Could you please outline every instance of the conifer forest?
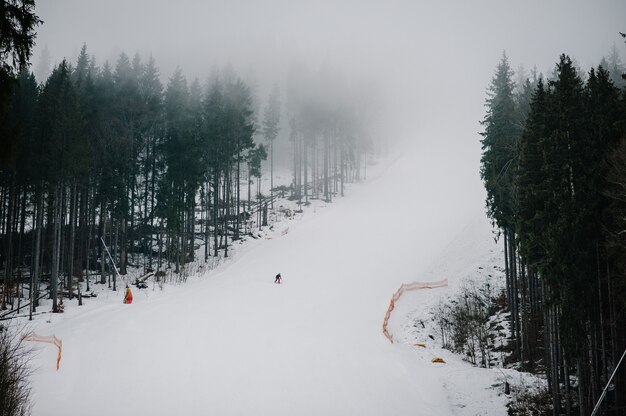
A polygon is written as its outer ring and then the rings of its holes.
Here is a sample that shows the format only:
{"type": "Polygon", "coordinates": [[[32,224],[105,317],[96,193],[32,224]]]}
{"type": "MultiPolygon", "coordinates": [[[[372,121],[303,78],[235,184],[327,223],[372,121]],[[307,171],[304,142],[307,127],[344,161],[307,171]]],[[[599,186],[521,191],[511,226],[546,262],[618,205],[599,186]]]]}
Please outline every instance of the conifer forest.
{"type": "MultiPolygon", "coordinates": [[[[626,232],[625,178],[626,158],[626,71],[614,49],[610,57],[587,71],[577,68],[569,56],[561,55],[552,73],[545,76],[533,73],[531,77],[515,82],[507,57],[503,55],[488,90],[487,112],[483,121],[481,173],[487,192],[488,215],[497,227],[505,247],[506,303],[510,315],[513,356],[523,370],[546,372],[554,414],[590,414],[626,347],[625,315],[626,311],[626,232]]],[[[626,407],[625,390],[616,388],[611,398],[613,414],[620,414],[626,407]]],[[[626,373],[622,371],[614,382],[616,386],[626,384],[626,373]]]]}
{"type": "Polygon", "coordinates": [[[0,416],[79,414],[351,415],[626,416],[626,19],[626,5],[612,0],[539,2],[389,1],[187,1],[0,0],[0,416]]]}
{"type": "Polygon", "coordinates": [[[341,87],[338,73],[295,74],[290,80],[287,102],[291,110],[288,123],[292,151],[292,184],[264,195],[244,189],[261,180],[263,161],[273,163],[273,142],[279,133],[281,96],[278,87],[273,87],[261,114],[256,114],[250,88],[229,66],[211,73],[207,84],[188,82],[179,68],[163,86],[155,59],[151,58],[144,64],[138,54],[131,59],[123,52],[113,66],[106,62],[100,67],[84,45],[75,63],[63,60],[41,84],[26,65],[12,75],[3,126],[1,193],[3,288],[2,309],[13,308],[23,301],[23,284],[34,288],[28,300],[36,311],[38,298],[49,295],[54,301],[53,310],[57,310],[65,298],[81,297],[78,281],[85,282],[88,291],[91,284],[108,284],[116,291],[116,273],[108,260],[107,245],[121,275],[125,275],[129,264],[150,271],[172,270],[177,275],[202,244],[205,262],[210,256],[228,256],[229,245],[247,231],[245,220],[259,211],[267,224],[267,209],[273,205],[274,192],[281,192],[305,205],[311,197],[330,201],[344,192],[344,184],[358,180],[365,174],[364,160],[368,145],[367,137],[357,130],[361,109],[347,101],[323,101],[325,94],[334,96],[341,87]],[[301,85],[313,81],[320,89],[302,92],[301,85]]]}

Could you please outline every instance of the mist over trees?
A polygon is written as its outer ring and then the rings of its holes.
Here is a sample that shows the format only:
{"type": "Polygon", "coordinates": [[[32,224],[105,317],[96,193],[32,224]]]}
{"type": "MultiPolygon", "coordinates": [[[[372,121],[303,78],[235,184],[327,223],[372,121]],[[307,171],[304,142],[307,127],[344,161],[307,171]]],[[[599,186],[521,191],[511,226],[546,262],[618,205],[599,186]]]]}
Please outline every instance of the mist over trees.
{"type": "Polygon", "coordinates": [[[7,108],[15,127],[7,137],[14,156],[0,165],[0,233],[3,295],[2,309],[18,307],[23,296],[29,297],[31,313],[36,311],[41,297],[52,297],[52,311],[62,311],[64,299],[79,299],[97,282],[117,290],[120,283],[103,244],[108,246],[114,263],[122,276],[132,267],[163,277],[168,270],[183,281],[185,264],[229,255],[229,246],[248,232],[248,219],[256,213],[258,227],[267,225],[267,213],[279,193],[306,205],[312,197],[329,201],[344,193],[344,184],[364,178],[369,137],[358,127],[364,104],[353,105],[349,83],[328,68],[307,73],[305,80],[294,73],[283,92],[277,83],[266,100],[260,100],[230,66],[212,73],[207,83],[186,79],[181,69],[176,70],[163,85],[155,60],[121,54],[113,66],[107,62],[99,66],[84,44],[74,64],[63,59],[41,85],[27,68],[21,71],[7,108]],[[280,135],[292,138],[280,145],[291,147],[291,160],[281,165],[292,166],[292,184],[273,187],[275,149],[280,135]],[[262,195],[261,179],[267,169],[271,177],[271,195],[262,195]],[[269,170],[264,166],[269,155],[269,170]]]}
{"type": "MultiPolygon", "coordinates": [[[[626,346],[624,324],[626,275],[624,233],[624,176],[626,136],[626,91],[622,75],[625,71],[614,48],[611,57],[582,75],[568,56],[562,54],[550,79],[541,77],[525,80],[523,86],[515,85],[507,58],[504,54],[489,88],[482,144],[481,174],[487,191],[488,214],[504,239],[507,307],[510,313],[512,358],[523,370],[546,372],[554,414],[590,414],[626,346]]],[[[623,371],[613,381],[614,387],[603,404],[606,414],[621,414],[626,403],[624,392],[626,378],[623,371]]]]}
{"type": "Polygon", "coordinates": [[[301,202],[308,204],[310,198],[322,198],[329,202],[337,194],[343,196],[345,181],[358,181],[366,177],[366,156],[368,152],[374,150],[371,136],[376,130],[372,123],[374,110],[372,106],[376,99],[362,99],[358,96],[363,90],[346,79],[344,75],[328,66],[324,66],[315,74],[302,67],[293,66],[290,71],[287,87],[286,106],[293,152],[293,196],[301,202]]]}

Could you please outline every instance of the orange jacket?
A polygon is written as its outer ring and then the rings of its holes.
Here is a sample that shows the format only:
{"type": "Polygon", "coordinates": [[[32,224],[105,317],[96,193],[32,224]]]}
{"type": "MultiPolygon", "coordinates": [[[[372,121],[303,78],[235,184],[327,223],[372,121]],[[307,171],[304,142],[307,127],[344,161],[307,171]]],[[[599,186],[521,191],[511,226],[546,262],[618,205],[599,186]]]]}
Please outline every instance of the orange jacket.
{"type": "Polygon", "coordinates": [[[133,296],[130,287],[127,287],[125,291],[124,303],[127,304],[131,304],[133,300],[133,296]]]}

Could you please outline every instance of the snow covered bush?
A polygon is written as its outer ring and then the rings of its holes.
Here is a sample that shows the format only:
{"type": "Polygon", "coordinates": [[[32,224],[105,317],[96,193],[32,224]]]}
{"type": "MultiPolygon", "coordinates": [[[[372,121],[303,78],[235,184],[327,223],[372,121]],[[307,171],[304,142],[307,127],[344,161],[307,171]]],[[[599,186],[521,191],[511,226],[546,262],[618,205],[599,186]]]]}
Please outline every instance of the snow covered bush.
{"type": "Polygon", "coordinates": [[[513,396],[507,407],[507,414],[510,416],[538,416],[552,414],[552,404],[550,395],[547,389],[544,389],[536,391],[528,388],[519,388],[513,387],[513,396]]]}
{"type": "Polygon", "coordinates": [[[30,368],[28,364],[30,355],[28,350],[24,346],[22,342],[10,328],[0,325],[0,415],[5,416],[22,416],[30,414],[30,388],[28,379],[30,374],[30,368]]]}
{"type": "Polygon", "coordinates": [[[449,349],[464,356],[466,360],[475,365],[487,368],[491,367],[494,361],[493,352],[497,345],[496,341],[502,338],[501,327],[497,313],[499,309],[497,302],[497,294],[489,278],[488,279],[479,282],[472,280],[465,282],[457,294],[439,301],[431,311],[441,339],[443,348],[449,349]]]}

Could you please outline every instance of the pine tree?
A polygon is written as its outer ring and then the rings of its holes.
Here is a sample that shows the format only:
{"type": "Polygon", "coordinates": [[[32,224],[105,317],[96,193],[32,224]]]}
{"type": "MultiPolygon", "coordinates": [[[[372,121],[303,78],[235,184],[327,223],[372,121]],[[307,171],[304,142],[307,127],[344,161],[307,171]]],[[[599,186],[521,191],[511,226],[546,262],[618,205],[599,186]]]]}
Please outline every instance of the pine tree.
{"type": "Polygon", "coordinates": [[[83,139],[83,117],[80,110],[78,95],[70,79],[71,70],[64,60],[53,72],[47,81],[42,91],[40,101],[39,131],[42,136],[45,158],[43,164],[48,176],[51,195],[54,199],[54,231],[52,243],[53,250],[52,259],[51,296],[53,300],[53,311],[60,310],[57,301],[58,277],[64,263],[60,255],[63,238],[63,226],[67,207],[65,202],[68,186],[86,173],[88,156],[88,148],[83,139]]]}
{"type": "Polygon", "coordinates": [[[159,73],[154,59],[151,55],[139,81],[139,88],[143,109],[140,121],[140,133],[145,144],[142,173],[144,182],[143,191],[143,213],[144,239],[143,243],[144,255],[144,269],[152,268],[152,261],[155,212],[155,199],[157,179],[159,172],[157,168],[157,150],[162,128],[162,112],[163,88],[159,78],[159,73]],[[147,254],[148,259],[147,268],[145,262],[147,254]]]}
{"type": "Polygon", "coordinates": [[[626,80],[621,76],[626,72],[626,68],[622,62],[615,44],[614,44],[611,49],[610,53],[607,59],[602,61],[601,66],[609,72],[611,81],[618,89],[623,90],[626,86],[626,80]]]}
{"type": "Polygon", "coordinates": [[[521,334],[518,316],[517,265],[517,259],[515,247],[515,234],[513,214],[514,200],[513,175],[515,170],[517,143],[521,132],[520,117],[517,111],[514,94],[513,74],[504,53],[488,90],[487,113],[482,123],[485,127],[482,140],[481,175],[487,191],[487,205],[488,215],[503,232],[505,249],[505,265],[507,302],[510,312],[513,337],[515,341],[515,356],[520,357],[521,352],[519,340],[521,334]]]}
{"type": "Polygon", "coordinates": [[[508,63],[508,59],[504,53],[488,91],[487,108],[487,113],[482,123],[485,127],[482,142],[483,155],[481,159],[481,175],[487,190],[487,206],[489,215],[501,229],[511,227],[512,191],[511,180],[515,158],[516,143],[521,131],[518,121],[513,92],[512,71],[508,63]]]}
{"type": "Polygon", "coordinates": [[[232,158],[235,170],[235,202],[236,208],[234,213],[235,217],[234,239],[239,239],[240,219],[240,187],[241,165],[248,151],[254,147],[253,137],[255,130],[253,117],[252,98],[249,89],[241,79],[237,78],[231,82],[227,82],[225,86],[225,120],[227,124],[228,139],[227,146],[228,149],[227,160],[232,158]]]}
{"type": "Polygon", "coordinates": [[[222,181],[225,177],[227,165],[226,126],[225,102],[223,92],[223,85],[218,76],[214,77],[213,81],[209,86],[207,93],[203,101],[203,122],[202,135],[204,142],[202,146],[202,155],[206,169],[205,176],[210,182],[210,194],[212,194],[212,218],[207,214],[207,222],[205,226],[207,230],[212,222],[214,233],[214,240],[213,244],[214,256],[218,255],[219,244],[220,228],[218,219],[224,207],[219,204],[219,198],[222,181]]]}
{"type": "Polygon", "coordinates": [[[516,230],[518,234],[520,253],[530,267],[538,269],[545,257],[545,253],[542,242],[544,237],[541,233],[545,225],[545,214],[543,210],[548,196],[542,171],[542,167],[545,162],[542,152],[543,142],[547,139],[548,123],[547,117],[548,111],[548,94],[545,90],[543,81],[541,78],[533,95],[529,113],[525,128],[518,145],[518,163],[515,175],[516,198],[515,203],[516,230]]]}
{"type": "Polygon", "coordinates": [[[12,141],[15,132],[10,129],[11,123],[7,118],[13,96],[17,87],[16,83],[20,72],[27,68],[36,36],[35,28],[42,22],[35,13],[35,0],[0,0],[0,142],[0,172],[10,167],[15,159],[15,147],[12,141]]]}

